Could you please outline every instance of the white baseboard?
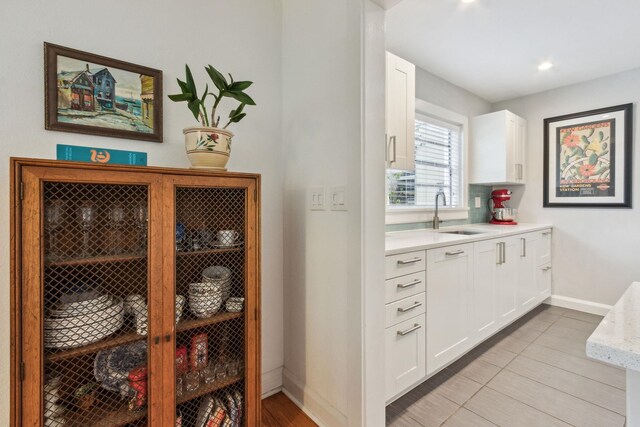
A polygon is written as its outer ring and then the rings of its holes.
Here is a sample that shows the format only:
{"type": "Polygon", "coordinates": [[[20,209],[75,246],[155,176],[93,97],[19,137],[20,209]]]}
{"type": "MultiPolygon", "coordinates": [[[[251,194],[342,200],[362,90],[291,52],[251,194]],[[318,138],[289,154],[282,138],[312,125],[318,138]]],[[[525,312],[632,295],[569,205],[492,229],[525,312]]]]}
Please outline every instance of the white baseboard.
{"type": "Polygon", "coordinates": [[[552,295],[544,302],[551,305],[575,310],[593,314],[603,316],[607,314],[611,310],[612,306],[604,304],[568,297],[557,295],[552,295]]]}
{"type": "Polygon", "coordinates": [[[282,390],[283,378],[283,368],[282,366],[263,373],[261,378],[262,384],[262,397],[263,399],[272,395],[282,390]]]}
{"type": "Polygon", "coordinates": [[[285,368],[283,371],[283,392],[313,420],[317,424],[321,427],[327,426],[336,427],[347,426],[347,417],[333,406],[320,395],[316,392],[305,386],[295,375],[285,368]]]}

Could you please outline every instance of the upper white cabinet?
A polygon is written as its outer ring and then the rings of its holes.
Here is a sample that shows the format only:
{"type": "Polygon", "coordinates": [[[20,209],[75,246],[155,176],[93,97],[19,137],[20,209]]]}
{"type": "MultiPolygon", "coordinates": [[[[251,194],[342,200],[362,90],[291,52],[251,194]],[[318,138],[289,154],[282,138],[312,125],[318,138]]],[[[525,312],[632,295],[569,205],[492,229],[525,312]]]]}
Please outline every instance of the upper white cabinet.
{"type": "Polygon", "coordinates": [[[392,54],[387,51],[386,56],[386,124],[387,146],[387,167],[394,169],[407,170],[415,170],[415,74],[415,66],[409,62],[392,54]]]}
{"type": "Polygon", "coordinates": [[[470,184],[524,184],[526,175],[525,158],[526,120],[506,110],[496,112],[479,116],[473,118],[471,126],[470,173],[470,184]]]}

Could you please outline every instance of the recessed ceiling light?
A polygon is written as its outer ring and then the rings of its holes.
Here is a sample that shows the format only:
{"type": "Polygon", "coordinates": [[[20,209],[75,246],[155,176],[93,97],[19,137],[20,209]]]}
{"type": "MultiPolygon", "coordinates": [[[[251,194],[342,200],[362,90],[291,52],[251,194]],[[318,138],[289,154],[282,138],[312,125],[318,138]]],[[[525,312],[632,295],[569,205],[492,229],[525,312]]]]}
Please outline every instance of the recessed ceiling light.
{"type": "Polygon", "coordinates": [[[538,66],[538,70],[543,71],[549,70],[549,69],[553,67],[553,63],[547,61],[542,63],[538,66]]]}
{"type": "Polygon", "coordinates": [[[462,0],[463,3],[471,3],[475,1],[476,0],[462,0]]]}

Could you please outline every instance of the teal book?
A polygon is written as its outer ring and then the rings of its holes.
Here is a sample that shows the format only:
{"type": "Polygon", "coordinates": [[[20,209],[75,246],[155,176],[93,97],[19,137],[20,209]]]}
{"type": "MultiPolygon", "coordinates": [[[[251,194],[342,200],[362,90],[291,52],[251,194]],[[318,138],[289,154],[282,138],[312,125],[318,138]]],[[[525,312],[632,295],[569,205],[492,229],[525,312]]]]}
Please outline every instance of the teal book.
{"type": "Polygon", "coordinates": [[[142,152],[118,150],[93,147],[74,146],[57,144],[57,160],[85,162],[103,164],[117,164],[141,166],[147,166],[147,153],[142,152]]]}

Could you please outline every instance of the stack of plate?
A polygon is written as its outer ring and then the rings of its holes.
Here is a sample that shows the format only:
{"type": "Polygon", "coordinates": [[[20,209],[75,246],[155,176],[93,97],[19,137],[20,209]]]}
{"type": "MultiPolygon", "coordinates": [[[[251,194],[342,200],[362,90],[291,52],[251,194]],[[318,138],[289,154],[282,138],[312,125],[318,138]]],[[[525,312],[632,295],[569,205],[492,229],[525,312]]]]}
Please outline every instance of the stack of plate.
{"type": "Polygon", "coordinates": [[[222,295],[222,291],[219,285],[214,283],[205,282],[203,283],[194,283],[190,284],[188,293],[189,299],[189,305],[192,312],[197,318],[207,318],[218,312],[223,302],[222,295]]]}
{"type": "Polygon", "coordinates": [[[44,320],[44,345],[49,348],[66,349],[84,346],[100,340],[114,333],[122,327],[124,320],[123,300],[105,295],[92,295],[89,299],[83,298],[79,299],[67,298],[61,298],[61,303],[55,308],[48,310],[47,315],[44,320]]]}
{"type": "Polygon", "coordinates": [[[230,269],[222,266],[212,266],[205,269],[202,274],[203,276],[203,281],[217,286],[221,289],[223,301],[225,301],[230,297],[231,289],[231,273],[230,269]]]}

